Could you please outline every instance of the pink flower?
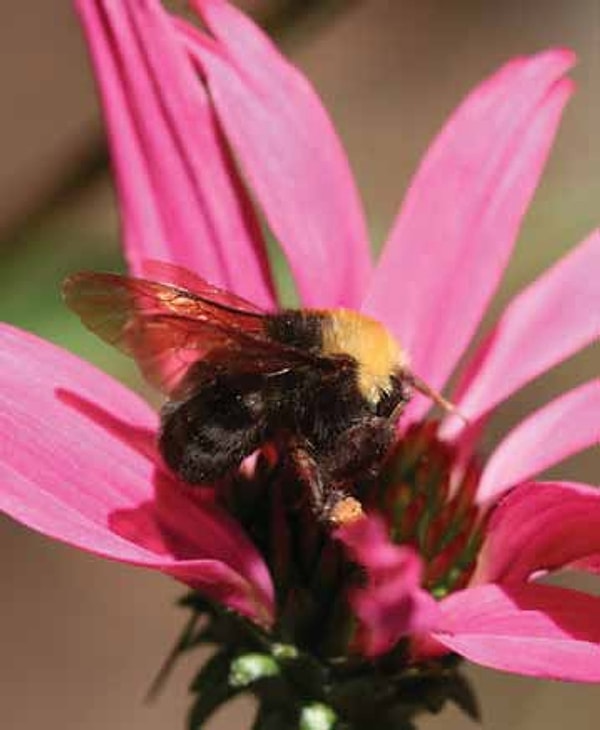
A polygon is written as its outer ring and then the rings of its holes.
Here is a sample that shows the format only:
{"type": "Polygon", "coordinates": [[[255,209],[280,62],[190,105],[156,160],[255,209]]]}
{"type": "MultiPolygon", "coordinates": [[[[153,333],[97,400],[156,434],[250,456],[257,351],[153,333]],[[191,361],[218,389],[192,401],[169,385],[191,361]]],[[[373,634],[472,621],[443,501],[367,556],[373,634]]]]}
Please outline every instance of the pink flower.
{"type": "MultiPolygon", "coordinates": [[[[91,50],[109,130],[122,215],[124,244],[131,271],[140,273],[144,259],[159,259],[183,266],[266,307],[275,307],[275,294],[257,218],[233,160],[234,155],[270,227],[286,252],[304,305],[358,308],[385,323],[408,351],[415,373],[442,390],[471,340],[506,266],[523,216],[539,178],[572,85],[565,75],[574,61],[569,51],[555,50],[510,62],[467,97],[433,144],[416,175],[376,269],[372,270],[363,214],[347,162],[329,120],[309,85],[247,18],[223,0],[192,1],[208,31],[201,31],[170,16],[156,0],[78,0],[77,5],[91,50]]],[[[542,470],[599,441],[600,381],[584,384],[525,419],[496,449],[480,474],[470,461],[489,412],[524,385],[598,338],[600,327],[600,234],[596,232],[513,300],[464,370],[455,398],[471,425],[466,429],[456,418],[443,420],[438,432],[420,425],[430,405],[417,396],[403,422],[396,463],[405,466],[409,449],[431,448],[428,468],[439,458],[444,477],[432,495],[409,493],[401,479],[378,509],[385,521],[356,523],[340,534],[354,559],[366,567],[367,592],[356,586],[349,599],[362,624],[355,644],[369,656],[386,650],[402,637],[411,636],[414,656],[453,651],[481,664],[520,673],[588,681],[600,681],[600,598],[538,583],[539,575],[570,566],[596,571],[600,560],[600,492],[581,484],[532,482],[542,470]],[[390,544],[385,526],[410,537],[409,547],[390,544]],[[470,564],[456,562],[468,547],[470,564]],[[426,549],[441,545],[433,560],[426,549]],[[404,506],[396,522],[392,509],[404,506]]],[[[273,585],[264,560],[238,523],[207,493],[192,490],[162,471],[155,447],[156,415],[133,394],[80,360],[27,334],[2,325],[0,332],[0,432],[0,507],[20,521],[48,535],[109,558],[161,570],[268,627],[276,612],[273,585]]]]}

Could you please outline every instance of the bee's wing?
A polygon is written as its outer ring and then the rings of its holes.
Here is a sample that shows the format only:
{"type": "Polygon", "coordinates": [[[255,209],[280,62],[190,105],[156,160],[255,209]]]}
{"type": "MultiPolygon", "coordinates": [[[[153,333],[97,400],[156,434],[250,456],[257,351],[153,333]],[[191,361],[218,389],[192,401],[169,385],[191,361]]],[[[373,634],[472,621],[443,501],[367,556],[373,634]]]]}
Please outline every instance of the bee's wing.
{"type": "Polygon", "coordinates": [[[301,351],[281,345],[267,335],[265,313],[236,296],[214,287],[194,276],[195,292],[152,281],[105,273],[83,272],[70,276],[63,285],[64,298],[69,307],[77,313],[88,328],[104,340],[135,359],[147,381],[169,396],[175,391],[192,364],[212,353],[218,353],[222,360],[245,361],[248,369],[257,372],[267,372],[305,362],[311,356],[301,351]]]}
{"type": "Polygon", "coordinates": [[[202,299],[212,306],[241,314],[265,315],[266,312],[254,304],[228,291],[218,288],[199,276],[184,268],[170,263],[153,260],[145,260],[142,264],[143,279],[154,283],[159,282],[187,292],[195,299],[202,299]]]}

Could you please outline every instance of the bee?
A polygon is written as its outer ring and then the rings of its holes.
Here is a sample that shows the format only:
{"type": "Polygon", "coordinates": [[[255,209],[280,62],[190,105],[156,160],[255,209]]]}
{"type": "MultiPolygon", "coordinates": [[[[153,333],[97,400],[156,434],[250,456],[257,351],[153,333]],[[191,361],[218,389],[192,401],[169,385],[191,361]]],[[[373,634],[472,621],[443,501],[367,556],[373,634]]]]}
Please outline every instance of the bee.
{"type": "Polygon", "coordinates": [[[168,467],[189,485],[212,483],[236,471],[247,456],[270,444],[287,454],[308,486],[315,514],[330,524],[346,523],[363,513],[359,502],[338,485],[375,477],[395,437],[397,421],[416,388],[450,411],[452,406],[409,371],[407,355],[382,324],[364,314],[344,309],[287,309],[269,313],[234,294],[218,288],[183,268],[151,261],[146,266],[148,280],[109,273],[79,272],[66,279],[62,288],[66,303],[92,332],[135,359],[145,379],[167,396],[160,415],[159,450],[168,467]]]}

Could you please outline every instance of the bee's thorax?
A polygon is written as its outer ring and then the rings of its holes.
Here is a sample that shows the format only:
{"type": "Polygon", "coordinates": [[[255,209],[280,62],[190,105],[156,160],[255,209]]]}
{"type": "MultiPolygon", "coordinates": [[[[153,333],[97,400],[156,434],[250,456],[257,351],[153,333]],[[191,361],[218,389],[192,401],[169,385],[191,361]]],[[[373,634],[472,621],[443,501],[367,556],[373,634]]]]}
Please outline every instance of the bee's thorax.
{"type": "Polygon", "coordinates": [[[397,342],[384,326],[377,320],[355,311],[343,309],[329,310],[323,320],[322,347],[325,355],[350,355],[358,364],[358,387],[365,399],[375,405],[385,393],[389,393],[393,386],[392,376],[406,368],[407,364],[407,357],[397,342]]]}

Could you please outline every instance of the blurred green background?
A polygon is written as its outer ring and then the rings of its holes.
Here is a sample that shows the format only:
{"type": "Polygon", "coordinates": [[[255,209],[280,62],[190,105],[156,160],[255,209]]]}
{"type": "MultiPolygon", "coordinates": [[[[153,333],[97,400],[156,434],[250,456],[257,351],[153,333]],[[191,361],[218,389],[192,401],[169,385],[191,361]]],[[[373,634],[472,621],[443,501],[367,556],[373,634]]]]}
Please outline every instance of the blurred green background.
{"type": "MultiPolygon", "coordinates": [[[[581,58],[574,75],[579,89],[569,107],[544,179],[524,226],[518,248],[490,317],[519,289],[597,226],[600,210],[600,3],[596,0],[504,0],[381,0],[333,1],[255,0],[237,3],[256,16],[315,83],[345,143],[365,201],[375,248],[381,245],[416,164],[440,125],[467,91],[509,57],[555,45],[571,46],[581,58]]],[[[60,302],[59,287],[65,275],[80,268],[121,270],[117,218],[92,80],[80,35],[68,0],[32,0],[27,3],[1,3],[0,22],[2,103],[0,187],[0,316],[68,348],[138,388],[135,367],[88,334],[60,302]]],[[[49,542],[4,520],[0,524],[3,590],[0,714],[3,728],[65,730],[180,728],[186,705],[184,668],[180,670],[157,707],[143,707],[142,695],[183,619],[170,606],[179,588],[164,578],[103,562],[49,542]]],[[[491,730],[561,728],[568,723],[578,730],[597,728],[600,698],[597,688],[553,684],[473,670],[484,708],[485,726],[491,730]]],[[[589,350],[525,389],[500,411],[492,426],[491,442],[526,412],[598,373],[598,350],[589,350]]],[[[597,484],[600,461],[597,451],[589,451],[550,473],[597,484]]],[[[467,729],[469,721],[450,713],[422,727],[467,729]]],[[[247,707],[216,720],[214,728],[243,728],[247,707]]]]}

